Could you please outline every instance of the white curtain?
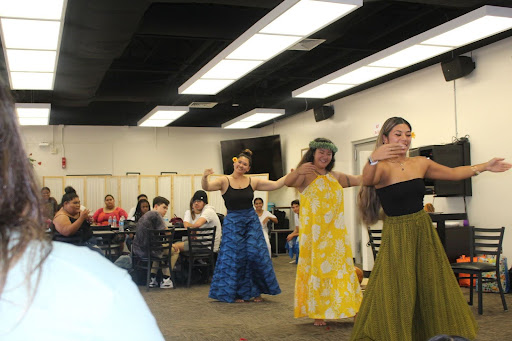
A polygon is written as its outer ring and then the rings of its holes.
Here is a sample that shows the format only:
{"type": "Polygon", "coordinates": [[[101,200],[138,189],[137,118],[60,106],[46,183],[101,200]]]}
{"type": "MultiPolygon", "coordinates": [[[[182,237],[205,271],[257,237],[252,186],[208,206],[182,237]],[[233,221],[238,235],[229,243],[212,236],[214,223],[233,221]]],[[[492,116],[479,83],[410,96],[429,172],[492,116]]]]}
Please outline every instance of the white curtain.
{"type": "Polygon", "coordinates": [[[87,200],[86,201],[85,181],[85,177],[81,176],[68,176],[66,177],[65,178],[65,187],[70,186],[72,186],[75,190],[80,199],[82,205],[85,206],[91,210],[93,210],[90,208],[85,204],[87,200]]]}
{"type": "Polygon", "coordinates": [[[147,195],[149,200],[151,204],[154,197],[157,196],[157,176],[141,176],[140,179],[140,193],[143,193],[147,195]]]}
{"type": "Polygon", "coordinates": [[[171,202],[169,206],[170,206],[168,211],[165,217],[167,217],[170,221],[173,203],[172,192],[172,177],[169,175],[161,175],[163,176],[158,176],[157,180],[158,188],[157,186],[158,192],[158,196],[161,196],[168,199],[171,202]]]}
{"type": "Polygon", "coordinates": [[[98,209],[104,207],[104,200],[106,185],[107,180],[106,177],[94,177],[86,177],[86,185],[85,200],[82,199],[82,204],[85,206],[93,213],[98,209]]]}
{"type": "Polygon", "coordinates": [[[190,200],[193,194],[192,190],[193,184],[192,186],[193,175],[173,175],[172,197],[173,199],[172,204],[173,202],[171,215],[174,216],[175,213],[179,217],[183,218],[185,211],[189,209],[190,200]]]}
{"type": "Polygon", "coordinates": [[[118,206],[122,207],[129,214],[129,210],[137,205],[137,197],[140,193],[139,192],[139,175],[130,175],[128,176],[119,176],[120,187],[120,191],[119,200],[118,206]]]}

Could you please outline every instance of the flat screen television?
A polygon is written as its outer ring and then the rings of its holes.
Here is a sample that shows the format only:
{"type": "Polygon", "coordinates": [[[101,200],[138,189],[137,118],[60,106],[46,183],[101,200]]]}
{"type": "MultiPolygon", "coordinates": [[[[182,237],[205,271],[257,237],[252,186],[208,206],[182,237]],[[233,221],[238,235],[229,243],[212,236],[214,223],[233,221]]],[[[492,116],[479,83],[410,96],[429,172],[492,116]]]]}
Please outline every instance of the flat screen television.
{"type": "Polygon", "coordinates": [[[269,173],[269,180],[277,180],[284,175],[283,172],[283,165],[281,151],[280,135],[272,135],[263,137],[243,139],[221,141],[222,164],[224,174],[228,175],[233,172],[233,163],[232,158],[236,156],[244,149],[249,149],[253,152],[252,159],[252,165],[249,173],[252,174],[269,173]]]}

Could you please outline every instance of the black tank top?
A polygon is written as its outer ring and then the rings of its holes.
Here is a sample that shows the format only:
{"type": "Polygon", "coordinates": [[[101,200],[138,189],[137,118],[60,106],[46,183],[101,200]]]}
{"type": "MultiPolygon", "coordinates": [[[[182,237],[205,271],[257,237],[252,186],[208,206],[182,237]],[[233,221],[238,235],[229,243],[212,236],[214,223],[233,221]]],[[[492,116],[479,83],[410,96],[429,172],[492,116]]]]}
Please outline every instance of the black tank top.
{"type": "Polygon", "coordinates": [[[417,212],[423,209],[423,199],[425,192],[425,187],[423,179],[419,178],[409,180],[393,184],[376,190],[376,192],[379,198],[384,211],[387,216],[397,216],[409,214],[417,212]]]}
{"type": "MultiPolygon", "coordinates": [[[[75,234],[75,235],[69,237],[73,237],[75,238],[79,237],[82,242],[84,242],[88,240],[93,236],[93,232],[91,227],[89,223],[85,220],[84,221],[80,227],[75,234]]],[[[61,235],[53,226],[54,233],[60,237],[66,237],[62,235],[61,235]]],[[[68,216],[68,217],[70,221],[72,225],[77,219],[68,216]]]]}
{"type": "Polygon", "coordinates": [[[235,189],[231,186],[229,182],[229,177],[228,179],[228,188],[226,192],[222,195],[224,199],[226,208],[229,210],[238,210],[252,208],[252,201],[254,196],[254,192],[251,184],[251,180],[249,177],[249,184],[246,188],[240,189],[235,189]]]}

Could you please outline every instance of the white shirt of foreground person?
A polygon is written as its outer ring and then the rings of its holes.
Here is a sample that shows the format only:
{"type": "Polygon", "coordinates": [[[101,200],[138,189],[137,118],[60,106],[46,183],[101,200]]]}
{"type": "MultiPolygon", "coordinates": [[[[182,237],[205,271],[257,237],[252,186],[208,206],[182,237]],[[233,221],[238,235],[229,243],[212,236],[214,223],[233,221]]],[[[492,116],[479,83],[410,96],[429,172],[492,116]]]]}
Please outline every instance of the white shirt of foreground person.
{"type": "Polygon", "coordinates": [[[277,217],[268,211],[263,211],[262,215],[258,217],[262,226],[262,228],[269,253],[271,256],[271,248],[270,241],[268,233],[269,233],[268,226],[268,225],[263,223],[266,218],[269,217],[275,218],[277,217]]]}
{"type": "Polygon", "coordinates": [[[207,222],[200,227],[212,227],[216,226],[215,238],[214,245],[214,252],[218,252],[221,240],[222,232],[221,224],[217,214],[213,206],[206,204],[203,208],[200,215],[196,215],[194,220],[192,218],[190,210],[186,210],[183,220],[188,223],[193,224],[201,217],[205,219],[207,222]]]}
{"type": "MultiPolygon", "coordinates": [[[[117,267],[97,253],[86,248],[53,241],[53,250],[43,264],[39,285],[31,303],[25,278],[27,262],[37,256],[27,249],[20,261],[9,272],[5,288],[0,301],[0,340],[77,340],[164,340],[155,320],[139,291],[126,271],[117,267]]],[[[31,275],[32,289],[36,283],[36,274],[31,275]]]]}

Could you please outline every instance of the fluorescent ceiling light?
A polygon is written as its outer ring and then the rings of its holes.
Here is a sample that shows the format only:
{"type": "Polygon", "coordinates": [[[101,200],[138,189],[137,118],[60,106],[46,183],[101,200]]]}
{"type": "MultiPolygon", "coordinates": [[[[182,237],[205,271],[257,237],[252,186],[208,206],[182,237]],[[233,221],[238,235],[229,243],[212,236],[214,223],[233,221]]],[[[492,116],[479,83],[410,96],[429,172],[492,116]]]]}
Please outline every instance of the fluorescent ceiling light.
{"type": "Polygon", "coordinates": [[[337,78],[336,78],[329,82],[329,84],[335,83],[342,84],[360,84],[382,76],[392,72],[396,71],[396,68],[384,67],[367,67],[365,66],[355,70],[337,78]]]}
{"type": "Polygon", "coordinates": [[[140,120],[139,120],[137,124],[138,126],[153,127],[164,127],[166,126],[189,111],[189,108],[185,106],[157,106],[152,110],[140,120]]]}
{"type": "Polygon", "coordinates": [[[251,127],[270,120],[285,114],[285,109],[256,108],[223,124],[222,123],[222,128],[229,129],[243,129],[251,127]]]}
{"type": "Polygon", "coordinates": [[[19,121],[20,125],[49,125],[49,117],[51,108],[51,104],[47,103],[15,103],[15,109],[18,116],[19,121]]]}
{"type": "Polygon", "coordinates": [[[262,33],[308,36],[361,6],[360,1],[353,1],[352,5],[349,1],[300,1],[260,31],[262,33]]]}
{"type": "Polygon", "coordinates": [[[26,18],[41,19],[60,20],[63,14],[64,0],[0,0],[0,17],[26,18]]]}
{"type": "Polygon", "coordinates": [[[245,60],[223,60],[215,66],[202,77],[205,79],[230,79],[234,80],[240,78],[254,69],[264,62],[263,61],[245,60]]]}
{"type": "Polygon", "coordinates": [[[325,98],[344,91],[353,86],[369,81],[398,70],[442,54],[456,48],[502,32],[506,30],[512,29],[512,8],[506,8],[491,6],[484,6],[480,8],[397,44],[319,79],[292,92],[292,97],[325,98]],[[395,68],[389,72],[382,71],[380,76],[375,69],[373,76],[368,73],[370,69],[377,67],[395,68]],[[339,91],[335,91],[334,83],[340,83],[353,84],[345,88],[341,87],[339,91]]]}
{"type": "Polygon", "coordinates": [[[267,34],[255,34],[233,52],[226,57],[228,59],[235,59],[258,60],[265,61],[272,58],[304,38],[300,36],[269,35],[267,34]]]}
{"type": "Polygon", "coordinates": [[[10,72],[11,88],[14,90],[53,90],[54,73],[30,72],[10,72]]]}
{"type": "Polygon", "coordinates": [[[351,88],[356,85],[342,84],[334,84],[328,83],[326,84],[322,84],[309,90],[299,94],[293,96],[293,97],[310,98],[326,98],[335,94],[346,90],[351,88]]]}
{"type": "Polygon", "coordinates": [[[415,64],[446,52],[452,50],[452,48],[448,46],[419,45],[418,45],[415,45],[397,52],[391,55],[369,64],[369,66],[377,66],[386,67],[403,68],[415,64]]]}
{"type": "Polygon", "coordinates": [[[55,72],[56,55],[57,55],[56,51],[27,50],[19,50],[7,49],[6,52],[9,71],[21,71],[44,72],[55,72]]]}
{"type": "Polygon", "coordinates": [[[182,91],[181,94],[200,94],[213,95],[218,93],[219,91],[233,83],[235,81],[234,79],[228,80],[223,80],[203,79],[199,79],[191,85],[185,90],[182,91]]]}
{"type": "Polygon", "coordinates": [[[231,82],[213,84],[204,82],[205,79],[215,78],[220,79],[227,79],[227,75],[220,77],[214,69],[221,63],[231,60],[248,60],[261,62],[257,67],[317,31],[359,7],[363,4],[363,0],[285,0],[261,19],[228,46],[177,89],[179,94],[201,94],[212,95],[216,94],[252,70],[248,68],[243,72],[239,72],[231,82]],[[216,74],[214,78],[211,73],[216,74]]]}
{"type": "Polygon", "coordinates": [[[58,46],[60,29],[60,22],[56,21],[27,20],[19,19],[10,19],[2,18],[1,21],[5,48],[22,49],[56,50],[58,46]]]}

